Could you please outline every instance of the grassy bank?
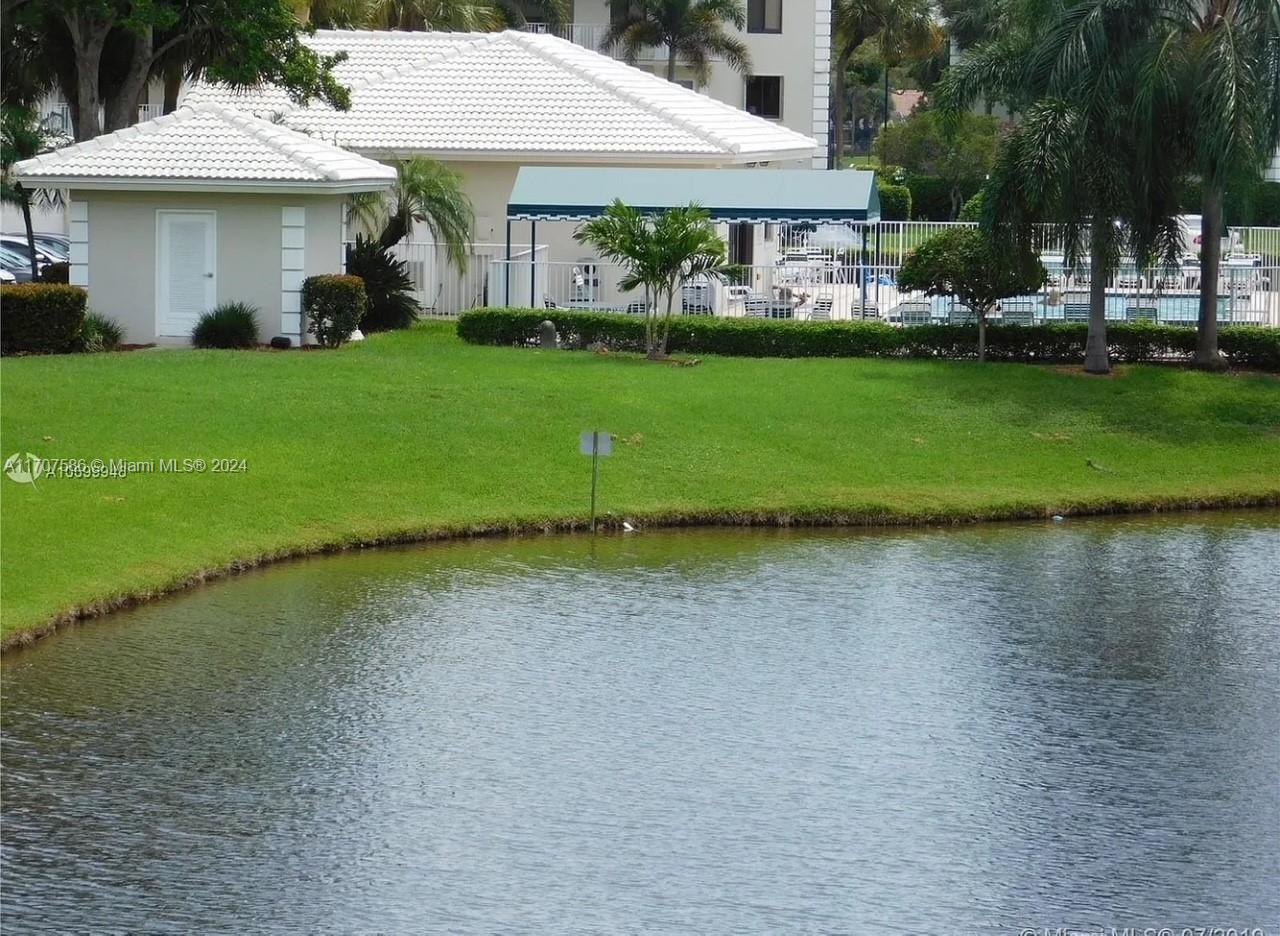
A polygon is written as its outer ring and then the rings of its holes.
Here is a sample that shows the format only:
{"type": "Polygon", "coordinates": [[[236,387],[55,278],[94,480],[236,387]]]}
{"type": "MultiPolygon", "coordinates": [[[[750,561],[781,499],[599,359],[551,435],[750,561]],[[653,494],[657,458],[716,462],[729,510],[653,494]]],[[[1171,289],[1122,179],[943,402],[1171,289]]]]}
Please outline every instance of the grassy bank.
{"type": "Polygon", "coordinates": [[[1244,503],[1280,496],[1280,380],[1257,376],[1216,376],[1160,367],[1134,367],[1111,379],[1087,379],[1063,369],[913,361],[704,359],[696,368],[657,365],[629,357],[464,346],[447,326],[431,325],[332,352],[288,353],[163,351],[5,360],[0,372],[4,453],[30,452],[48,459],[243,459],[244,472],[154,473],[102,479],[41,478],[33,488],[1,477],[2,627],[8,636],[43,625],[59,614],[161,590],[200,574],[264,557],[354,542],[444,532],[563,524],[586,515],[590,463],[577,453],[578,433],[593,426],[616,433],[619,443],[601,472],[601,509],[625,517],[868,519],[978,518],[1109,507],[1244,503]]]}

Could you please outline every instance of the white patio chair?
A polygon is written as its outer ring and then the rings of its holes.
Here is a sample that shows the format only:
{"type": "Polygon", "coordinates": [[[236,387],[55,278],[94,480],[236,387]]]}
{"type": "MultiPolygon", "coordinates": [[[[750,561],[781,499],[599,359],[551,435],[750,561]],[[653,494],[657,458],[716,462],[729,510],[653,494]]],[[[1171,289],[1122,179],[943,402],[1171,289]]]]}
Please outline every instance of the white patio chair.
{"type": "Polygon", "coordinates": [[[810,321],[830,321],[833,304],[833,299],[830,297],[821,297],[814,300],[814,304],[809,316],[810,321]]]}

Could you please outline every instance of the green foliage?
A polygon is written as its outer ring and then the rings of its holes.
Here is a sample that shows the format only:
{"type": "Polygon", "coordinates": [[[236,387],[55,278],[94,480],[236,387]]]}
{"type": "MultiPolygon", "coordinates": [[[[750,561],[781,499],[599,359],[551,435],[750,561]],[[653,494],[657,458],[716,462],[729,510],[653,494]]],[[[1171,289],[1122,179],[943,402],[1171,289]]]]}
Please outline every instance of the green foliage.
{"type": "Polygon", "coordinates": [[[69,283],[70,264],[65,261],[58,261],[47,265],[41,273],[40,281],[46,283],[65,284],[69,283]]]}
{"type": "Polygon", "coordinates": [[[1048,277],[1038,258],[1017,252],[999,249],[985,232],[977,229],[957,227],[934,236],[909,253],[898,272],[897,280],[900,290],[921,290],[932,296],[956,296],[982,317],[1003,297],[1027,295],[1036,292],[1048,277]]]}
{"type": "Polygon", "coordinates": [[[243,302],[228,302],[201,314],[192,332],[192,345],[198,348],[211,349],[245,349],[255,347],[259,342],[258,308],[243,302]]]}
{"type": "Polygon", "coordinates": [[[381,246],[377,241],[357,235],[355,244],[347,249],[347,273],[362,278],[368,301],[368,309],[359,326],[365,333],[407,328],[418,318],[420,307],[413,294],[414,285],[404,262],[394,258],[388,249],[381,246]]]}
{"type": "Polygon", "coordinates": [[[393,247],[412,232],[416,223],[425,223],[437,244],[444,245],[449,261],[462,272],[467,269],[474,218],[473,206],[466,192],[461,174],[443,163],[423,156],[397,163],[397,181],[389,193],[369,192],[351,196],[349,203],[349,218],[368,233],[377,235],[378,242],[385,247],[393,247]]]}
{"type": "Polygon", "coordinates": [[[350,275],[325,274],[306,278],[303,282],[301,292],[301,303],[308,322],[308,333],[314,335],[321,347],[336,348],[347,342],[366,314],[369,303],[361,277],[350,275]]]}
{"type": "Polygon", "coordinates": [[[910,189],[904,185],[889,183],[878,183],[878,194],[880,203],[881,219],[887,221],[901,221],[910,220],[912,213],[912,194],[910,189]]]}
{"type": "MultiPolygon", "coordinates": [[[[903,183],[911,192],[913,217],[918,220],[947,221],[952,219],[953,197],[952,186],[942,177],[906,173],[903,183]]],[[[967,190],[961,190],[961,198],[973,194],[967,190]]]]}
{"type": "Polygon", "coordinates": [[[932,220],[952,220],[957,215],[963,202],[981,187],[994,162],[999,129],[997,118],[965,112],[955,119],[945,121],[935,110],[916,111],[906,120],[884,126],[877,139],[876,150],[882,162],[899,164],[912,176],[940,179],[938,185],[945,189],[945,209],[939,197],[919,198],[913,189],[917,215],[932,220]]]}
{"type": "Polygon", "coordinates": [[[0,352],[6,355],[18,353],[63,353],[75,350],[85,320],[86,294],[82,288],[59,284],[27,283],[0,286],[0,352]]]}
{"type": "Polygon", "coordinates": [[[751,70],[750,56],[746,44],[724,29],[728,24],[741,31],[747,27],[746,11],[740,0],[635,0],[621,7],[624,15],[612,20],[602,42],[602,51],[621,51],[624,60],[633,65],[645,49],[655,47],[672,49],[667,65],[667,80],[673,80],[677,60],[690,67],[699,83],[707,82],[710,60],[719,59],[746,76],[751,70]]]}
{"type": "Polygon", "coordinates": [[[88,353],[118,350],[123,340],[123,329],[116,321],[94,312],[88,312],[85,317],[77,343],[77,350],[88,353]]]}
{"type": "MultiPolygon", "coordinates": [[[[925,325],[902,328],[879,322],[813,322],[686,316],[673,322],[670,338],[672,352],[747,357],[917,358],[972,359],[978,354],[978,329],[973,325],[925,325]]],[[[490,308],[465,311],[457,321],[458,336],[467,343],[499,346],[536,347],[541,321],[552,320],[564,345],[581,349],[597,343],[621,351],[643,351],[646,343],[643,322],[636,316],[615,313],[513,308],[490,308]]],[[[987,358],[1012,362],[1075,363],[1083,357],[1088,327],[1082,323],[1052,323],[1032,326],[992,325],[987,328],[987,358]]],[[[1138,322],[1113,324],[1107,331],[1113,355],[1128,362],[1189,360],[1195,345],[1194,328],[1138,322]]],[[[1233,325],[1222,330],[1223,347],[1237,367],[1280,372],[1280,330],[1233,325]]]]}
{"type": "MultiPolygon", "coordinates": [[[[1230,226],[1280,226],[1280,182],[1242,179],[1229,186],[1225,193],[1223,203],[1223,224],[1230,226]]],[[[1179,193],[1178,207],[1184,214],[1201,214],[1203,187],[1199,179],[1190,179],[1184,183],[1179,193]]]]}
{"type": "MultiPolygon", "coordinates": [[[[172,71],[187,75],[202,73],[208,80],[244,87],[268,83],[282,88],[299,104],[318,98],[341,110],[350,107],[349,91],[334,79],[332,69],[346,54],[320,55],[300,41],[301,27],[290,0],[211,0],[195,4],[176,0],[58,0],[40,3],[19,3],[6,8],[6,47],[23,50],[25,85],[44,88],[59,87],[68,101],[75,102],[85,95],[102,102],[107,131],[119,129],[136,120],[136,104],[147,81],[172,71]]],[[[90,139],[102,131],[96,110],[88,109],[75,117],[77,140],[90,139]]]]}
{"type": "Polygon", "coordinates": [[[965,202],[959,214],[958,220],[968,222],[979,222],[983,220],[984,202],[984,193],[981,189],[965,202]]]}
{"type": "Polygon", "coordinates": [[[659,359],[666,355],[676,291],[693,279],[722,279],[731,272],[726,263],[727,248],[715,229],[706,210],[695,204],[671,208],[651,218],[616,199],[601,216],[585,223],[575,232],[575,239],[591,246],[604,258],[624,266],[627,272],[618,284],[623,291],[643,289],[646,308],[644,320],[648,356],[659,359]]]}

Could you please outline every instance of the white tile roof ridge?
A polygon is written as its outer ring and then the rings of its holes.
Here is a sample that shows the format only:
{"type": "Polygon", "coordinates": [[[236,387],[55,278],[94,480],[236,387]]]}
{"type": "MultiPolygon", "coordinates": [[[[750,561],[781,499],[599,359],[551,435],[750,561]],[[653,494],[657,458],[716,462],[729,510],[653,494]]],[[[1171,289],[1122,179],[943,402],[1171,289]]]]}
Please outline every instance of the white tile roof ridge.
{"type": "MultiPolygon", "coordinates": [[[[611,78],[602,76],[583,61],[577,60],[576,52],[580,50],[590,55],[604,58],[612,64],[613,60],[555,36],[509,30],[499,33],[544,58],[585,78],[621,98],[679,126],[712,145],[730,153],[741,153],[741,144],[726,139],[693,120],[676,114],[628,88],[624,88],[611,78]],[[561,54],[562,50],[555,47],[560,44],[573,54],[568,56],[561,54]]],[[[648,79],[670,85],[666,81],[632,66],[625,66],[634,70],[641,81],[648,79]]],[[[725,106],[737,116],[743,116],[744,112],[725,106]]],[[[706,102],[719,103],[708,97],[702,97],[706,102]]]]}
{"type": "MultiPolygon", "coordinates": [[[[422,53],[419,57],[392,65],[350,83],[349,91],[353,94],[359,90],[370,88],[386,80],[409,75],[422,68],[434,65],[494,42],[501,36],[502,32],[486,33],[449,33],[437,31],[441,35],[455,36],[460,38],[456,44],[422,53]]],[[[359,34],[363,32],[376,35],[381,39],[395,36],[397,41],[405,41],[398,38],[402,36],[415,39],[420,46],[424,32],[329,30],[327,34],[359,34]]]]}
{"type": "MultiPolygon", "coordinates": [[[[332,167],[332,162],[321,159],[316,153],[317,149],[342,149],[331,144],[308,136],[299,131],[263,119],[233,108],[213,102],[199,102],[190,106],[193,111],[217,115],[227,122],[235,125],[248,134],[329,181],[341,181],[342,173],[332,167]]],[[[342,150],[357,160],[364,161],[362,156],[342,150]]]]}
{"type": "Polygon", "coordinates": [[[52,168],[72,157],[85,154],[91,154],[107,148],[116,140],[123,140],[136,136],[154,133],[166,126],[186,118],[187,115],[180,115],[180,111],[165,115],[67,146],[39,154],[24,162],[29,166],[41,168],[52,168]]]}

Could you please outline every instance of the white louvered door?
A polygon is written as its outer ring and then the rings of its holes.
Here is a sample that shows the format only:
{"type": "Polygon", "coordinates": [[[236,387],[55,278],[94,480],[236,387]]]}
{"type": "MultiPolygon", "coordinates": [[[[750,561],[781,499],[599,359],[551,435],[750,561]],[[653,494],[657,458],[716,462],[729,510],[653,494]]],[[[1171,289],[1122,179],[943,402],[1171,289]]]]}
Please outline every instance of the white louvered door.
{"type": "Polygon", "coordinates": [[[167,337],[189,337],[199,316],[216,305],[216,212],[195,212],[161,211],[157,213],[157,267],[156,286],[157,334],[167,337]]]}

